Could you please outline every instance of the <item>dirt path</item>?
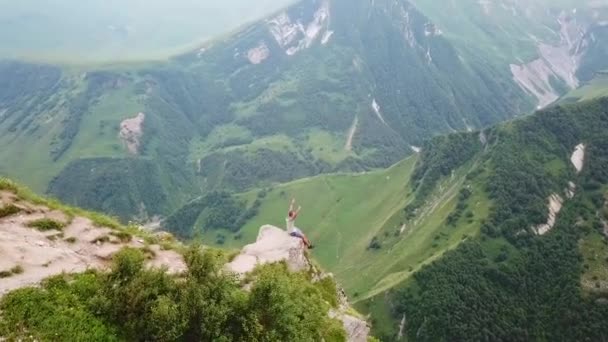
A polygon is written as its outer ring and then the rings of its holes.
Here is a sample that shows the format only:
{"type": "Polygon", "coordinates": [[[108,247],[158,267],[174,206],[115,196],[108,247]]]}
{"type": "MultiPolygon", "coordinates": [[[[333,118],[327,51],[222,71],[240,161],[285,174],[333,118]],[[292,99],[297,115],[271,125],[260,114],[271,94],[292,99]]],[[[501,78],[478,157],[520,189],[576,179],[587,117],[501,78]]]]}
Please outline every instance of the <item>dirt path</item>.
{"type": "Polygon", "coordinates": [[[90,268],[102,269],[107,267],[113,255],[121,249],[128,246],[145,250],[149,258],[147,263],[149,267],[167,266],[170,272],[176,273],[186,269],[180,254],[173,251],[166,251],[157,245],[147,245],[140,238],[127,236],[121,240],[116,232],[108,228],[97,226],[87,218],[81,217],[70,218],[62,212],[18,200],[12,193],[0,192],[0,207],[12,204],[20,208],[21,212],[0,219],[0,272],[21,269],[0,280],[0,295],[20,287],[35,285],[45,278],[65,272],[69,273],[82,272],[90,268]],[[66,225],[62,231],[54,230],[42,232],[27,225],[32,222],[44,218],[51,219],[66,225]]]}
{"type": "Polygon", "coordinates": [[[352,151],[352,143],[358,127],[358,117],[355,117],[351,126],[349,130],[348,136],[346,141],[344,149],[347,151],[352,151]]]}

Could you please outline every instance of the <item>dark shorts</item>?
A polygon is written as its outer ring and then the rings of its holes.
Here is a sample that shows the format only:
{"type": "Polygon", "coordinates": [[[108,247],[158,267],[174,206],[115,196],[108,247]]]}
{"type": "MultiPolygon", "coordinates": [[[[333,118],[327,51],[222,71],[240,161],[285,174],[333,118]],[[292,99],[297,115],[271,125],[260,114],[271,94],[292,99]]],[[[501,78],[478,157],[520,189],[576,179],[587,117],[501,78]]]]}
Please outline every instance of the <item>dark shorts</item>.
{"type": "Polygon", "coordinates": [[[304,238],[304,236],[303,232],[299,229],[297,228],[293,228],[293,231],[292,231],[288,234],[293,237],[304,238]]]}

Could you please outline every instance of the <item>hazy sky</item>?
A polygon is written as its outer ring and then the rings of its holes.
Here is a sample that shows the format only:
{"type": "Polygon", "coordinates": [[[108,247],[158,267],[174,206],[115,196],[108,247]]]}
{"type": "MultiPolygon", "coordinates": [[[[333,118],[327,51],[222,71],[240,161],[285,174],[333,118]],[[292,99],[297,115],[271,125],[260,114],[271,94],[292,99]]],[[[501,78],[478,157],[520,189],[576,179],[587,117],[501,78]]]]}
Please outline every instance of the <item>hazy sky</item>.
{"type": "Polygon", "coordinates": [[[152,58],[170,53],[196,44],[235,29],[244,24],[285,7],[294,0],[105,0],[0,0],[0,57],[28,56],[34,58],[80,58],[91,59],[136,58],[152,58]]]}

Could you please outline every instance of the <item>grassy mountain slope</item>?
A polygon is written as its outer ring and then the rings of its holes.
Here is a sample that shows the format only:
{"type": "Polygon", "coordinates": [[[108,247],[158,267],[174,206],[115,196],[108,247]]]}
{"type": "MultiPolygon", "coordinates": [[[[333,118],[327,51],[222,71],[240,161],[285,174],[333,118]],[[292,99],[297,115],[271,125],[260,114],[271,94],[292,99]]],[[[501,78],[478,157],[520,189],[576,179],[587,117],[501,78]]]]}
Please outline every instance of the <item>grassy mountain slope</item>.
{"type": "Polygon", "coordinates": [[[238,195],[245,208],[256,208],[255,214],[240,232],[207,229],[203,221],[196,221],[203,241],[231,247],[240,246],[254,240],[257,227],[267,221],[280,226],[290,197],[296,197],[304,209],[297,223],[316,244],[315,255],[322,264],[334,273],[363,311],[372,313],[377,334],[388,340],[396,340],[402,316],[408,317],[402,331],[413,340],[508,338],[504,334],[524,339],[549,338],[563,333],[575,340],[587,336],[602,336],[608,327],[600,319],[606,294],[606,242],[608,238],[606,210],[608,191],[605,164],[608,100],[603,98],[574,105],[555,106],[531,116],[479,132],[454,134],[434,139],[425,144],[419,157],[408,159],[387,170],[357,175],[320,176],[238,195]],[[547,232],[540,226],[548,221],[549,199],[558,195],[564,203],[554,227],[547,232]],[[582,143],[586,146],[582,169],[579,174],[571,160],[575,147],[582,143]],[[573,329],[566,333],[558,328],[558,318],[566,315],[573,329]],[[577,319],[568,313],[569,306],[581,311],[577,319]],[[445,321],[457,322],[446,329],[445,321]]]}
{"type": "Polygon", "coordinates": [[[570,92],[562,98],[561,102],[571,102],[584,101],[602,97],[608,96],[608,73],[604,72],[600,72],[590,81],[585,84],[580,88],[570,92]]]}
{"type": "MultiPolygon", "coordinates": [[[[166,62],[116,65],[96,68],[59,67],[8,62],[0,64],[0,77],[5,83],[0,98],[0,141],[6,148],[1,151],[0,172],[77,205],[110,212],[126,220],[136,216],[143,218],[168,214],[197,196],[217,190],[238,192],[330,172],[357,172],[387,167],[412,154],[412,149],[436,134],[480,128],[512,117],[535,107],[536,100],[514,81],[508,62],[519,63],[500,50],[497,58],[476,53],[485,46],[475,45],[468,49],[442,28],[443,19],[432,20],[433,11],[406,1],[387,1],[305,0],[274,16],[166,62]],[[130,125],[143,113],[136,135],[121,139],[121,124],[130,125]],[[108,180],[120,176],[126,178],[116,183],[111,192],[96,191],[108,180]],[[150,178],[137,178],[142,174],[150,174],[150,178]]],[[[587,5],[576,18],[577,28],[583,30],[594,22],[586,19],[587,5]]],[[[552,43],[562,26],[553,25],[544,43],[552,43]]],[[[513,34],[499,30],[499,42],[513,40],[513,34]]],[[[537,27],[533,16],[517,27],[537,27]]],[[[589,71],[600,67],[602,58],[594,58],[589,71]]],[[[549,13],[546,20],[561,18],[549,13]]]]}
{"type": "Polygon", "coordinates": [[[477,234],[481,218],[485,217],[489,204],[488,200],[476,185],[466,186],[471,192],[470,200],[476,203],[470,207],[476,214],[457,227],[446,226],[445,221],[457,206],[466,181],[465,175],[476,163],[469,161],[447,179],[440,181],[436,190],[432,190],[424,202],[420,204],[420,212],[416,219],[406,223],[402,209],[415,201],[416,196],[411,187],[409,179],[418,158],[411,157],[388,169],[361,174],[324,175],[248,192],[234,196],[236,202],[243,202],[241,212],[248,212],[255,208],[241,230],[233,231],[211,227],[206,220],[206,211],[217,206],[217,202],[207,202],[192,213],[192,208],[181,210],[170,216],[164,227],[176,232],[194,226],[195,235],[206,243],[231,248],[240,247],[255,240],[259,226],[268,223],[283,227],[286,207],[291,198],[296,198],[304,209],[297,223],[316,244],[313,254],[322,265],[335,274],[355,301],[363,300],[393,287],[406,279],[419,268],[441,256],[443,252],[456,246],[464,239],[477,234]]]}

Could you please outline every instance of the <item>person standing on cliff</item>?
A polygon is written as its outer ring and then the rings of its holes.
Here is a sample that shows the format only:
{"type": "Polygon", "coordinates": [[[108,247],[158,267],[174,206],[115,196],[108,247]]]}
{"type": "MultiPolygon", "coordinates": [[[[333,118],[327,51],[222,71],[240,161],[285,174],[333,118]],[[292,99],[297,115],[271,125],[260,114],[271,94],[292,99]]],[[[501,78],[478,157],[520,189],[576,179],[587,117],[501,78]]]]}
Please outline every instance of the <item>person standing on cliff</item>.
{"type": "Polygon", "coordinates": [[[292,199],[289,207],[288,214],[286,218],[286,229],[290,236],[300,238],[306,247],[309,249],[315,248],[314,247],[306,236],[299,228],[295,227],[295,221],[301,210],[301,206],[298,206],[298,210],[294,210],[295,206],[295,199],[292,199]]]}

